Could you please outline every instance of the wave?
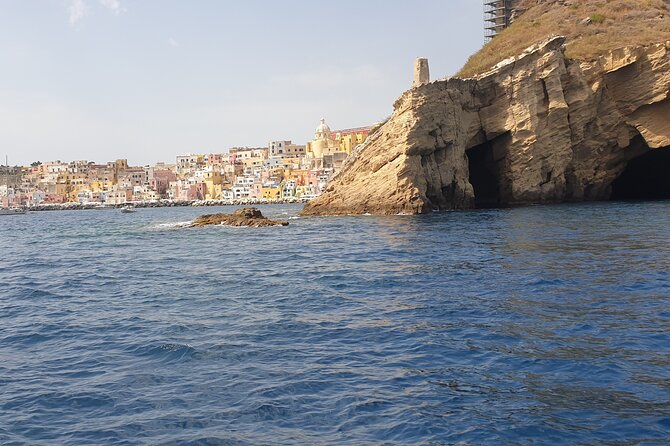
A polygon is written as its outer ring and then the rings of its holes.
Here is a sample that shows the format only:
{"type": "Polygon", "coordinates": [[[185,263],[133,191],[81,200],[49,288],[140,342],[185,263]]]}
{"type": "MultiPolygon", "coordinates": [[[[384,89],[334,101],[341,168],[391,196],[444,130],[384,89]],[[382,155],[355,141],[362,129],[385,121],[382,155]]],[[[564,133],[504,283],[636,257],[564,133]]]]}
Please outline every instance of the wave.
{"type": "Polygon", "coordinates": [[[194,222],[191,220],[187,221],[175,222],[157,224],[155,227],[157,229],[173,229],[187,227],[189,226],[194,222]]]}

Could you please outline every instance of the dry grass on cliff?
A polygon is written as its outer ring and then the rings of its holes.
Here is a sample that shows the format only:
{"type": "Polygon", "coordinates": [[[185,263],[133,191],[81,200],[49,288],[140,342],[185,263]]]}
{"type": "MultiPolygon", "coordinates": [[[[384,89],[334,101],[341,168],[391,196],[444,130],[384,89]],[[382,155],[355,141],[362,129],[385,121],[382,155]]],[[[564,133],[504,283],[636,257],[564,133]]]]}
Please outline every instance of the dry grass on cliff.
{"type": "Polygon", "coordinates": [[[521,7],[526,10],[509,28],[505,30],[471,57],[456,76],[469,77],[486,71],[502,60],[521,53],[524,49],[553,35],[565,35],[568,39],[566,50],[566,56],[572,59],[588,60],[606,52],[620,47],[665,42],[670,40],[670,0],[521,0],[521,7]]]}

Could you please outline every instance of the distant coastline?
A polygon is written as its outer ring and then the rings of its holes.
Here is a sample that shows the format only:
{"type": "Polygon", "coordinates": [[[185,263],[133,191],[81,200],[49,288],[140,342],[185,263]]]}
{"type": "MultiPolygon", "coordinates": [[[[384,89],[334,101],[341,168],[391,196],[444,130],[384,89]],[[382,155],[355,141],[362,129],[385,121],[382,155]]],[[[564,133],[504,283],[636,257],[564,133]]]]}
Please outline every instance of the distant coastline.
{"type": "Polygon", "coordinates": [[[141,201],[135,202],[128,202],[124,204],[77,203],[49,204],[43,204],[25,207],[29,211],[56,211],[79,210],[107,210],[120,209],[126,206],[131,205],[136,208],[153,208],[176,207],[195,207],[228,206],[263,205],[294,204],[299,204],[307,202],[313,198],[299,197],[288,197],[290,198],[268,199],[245,199],[223,200],[182,200],[178,201],[166,199],[157,201],[145,202],[141,201]]]}

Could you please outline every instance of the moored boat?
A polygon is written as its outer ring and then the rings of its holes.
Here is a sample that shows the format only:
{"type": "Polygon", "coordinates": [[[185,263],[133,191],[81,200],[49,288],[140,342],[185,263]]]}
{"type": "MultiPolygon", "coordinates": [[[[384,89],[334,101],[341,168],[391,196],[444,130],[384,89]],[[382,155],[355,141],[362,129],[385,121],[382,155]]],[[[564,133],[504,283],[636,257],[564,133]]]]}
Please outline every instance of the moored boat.
{"type": "Polygon", "coordinates": [[[0,216],[3,215],[21,215],[26,213],[26,210],[22,208],[0,208],[0,216]]]}

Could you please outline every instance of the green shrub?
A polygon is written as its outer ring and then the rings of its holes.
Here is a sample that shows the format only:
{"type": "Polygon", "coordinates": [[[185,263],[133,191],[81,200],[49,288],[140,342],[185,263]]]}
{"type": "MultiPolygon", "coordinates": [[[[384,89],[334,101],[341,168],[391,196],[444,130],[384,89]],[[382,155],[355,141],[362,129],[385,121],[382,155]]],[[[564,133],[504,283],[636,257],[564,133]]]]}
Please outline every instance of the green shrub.
{"type": "Polygon", "coordinates": [[[603,14],[595,13],[590,16],[590,18],[591,22],[595,24],[601,24],[605,21],[606,17],[603,14]]]}

